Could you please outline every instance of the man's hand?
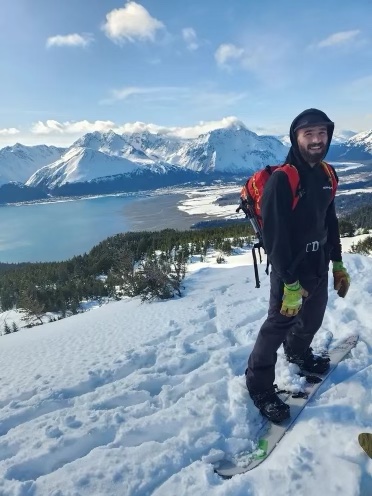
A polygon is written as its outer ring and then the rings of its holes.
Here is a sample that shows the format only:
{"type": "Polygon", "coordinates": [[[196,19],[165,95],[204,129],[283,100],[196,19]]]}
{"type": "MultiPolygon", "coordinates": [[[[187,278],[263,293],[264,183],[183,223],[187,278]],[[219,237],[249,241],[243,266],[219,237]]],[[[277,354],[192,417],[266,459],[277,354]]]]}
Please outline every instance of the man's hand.
{"type": "Polygon", "coordinates": [[[350,284],[350,277],[345,267],[344,266],[342,261],[337,262],[333,262],[334,289],[337,291],[338,296],[344,298],[348,291],[350,284]]]}
{"type": "Polygon", "coordinates": [[[301,308],[302,304],[302,298],[308,296],[308,292],[300,285],[299,280],[294,283],[290,284],[284,284],[284,291],[282,300],[283,300],[280,312],[283,315],[290,317],[296,316],[301,308]]]}

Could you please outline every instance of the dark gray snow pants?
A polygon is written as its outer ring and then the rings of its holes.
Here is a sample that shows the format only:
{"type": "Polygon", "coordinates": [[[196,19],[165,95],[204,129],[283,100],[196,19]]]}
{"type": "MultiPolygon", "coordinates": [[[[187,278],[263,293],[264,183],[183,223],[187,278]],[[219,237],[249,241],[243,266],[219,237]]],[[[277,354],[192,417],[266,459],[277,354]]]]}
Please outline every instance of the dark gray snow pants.
{"type": "Polygon", "coordinates": [[[252,394],[259,393],[272,388],[275,378],[275,366],[277,359],[277,351],[281,345],[285,341],[293,354],[301,356],[311,344],[314,336],[321,326],[326,308],[328,297],[328,271],[319,277],[300,278],[300,282],[303,288],[309,292],[309,296],[303,299],[303,305],[298,315],[294,317],[287,317],[280,314],[284,286],[282,281],[272,269],[270,276],[270,298],[268,316],[260,330],[255,344],[248,361],[248,367],[246,371],[246,381],[248,390],[252,394]]]}

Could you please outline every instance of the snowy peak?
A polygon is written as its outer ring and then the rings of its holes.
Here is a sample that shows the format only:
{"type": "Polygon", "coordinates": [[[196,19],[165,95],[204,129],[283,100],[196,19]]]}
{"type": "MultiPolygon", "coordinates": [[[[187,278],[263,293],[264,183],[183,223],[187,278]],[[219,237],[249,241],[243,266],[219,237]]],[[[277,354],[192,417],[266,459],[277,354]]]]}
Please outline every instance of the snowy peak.
{"type": "Polygon", "coordinates": [[[52,146],[43,145],[31,146],[26,146],[18,143],[13,146],[9,146],[5,147],[0,150],[0,185],[14,181],[23,183],[35,172],[42,167],[55,161],[61,157],[65,149],[52,146]]]}
{"type": "Polygon", "coordinates": [[[332,144],[341,144],[346,142],[351,138],[357,134],[355,131],[347,130],[335,130],[332,140],[332,144]]]}
{"type": "Polygon", "coordinates": [[[359,133],[350,138],[347,143],[350,145],[359,146],[363,146],[367,149],[372,153],[372,128],[371,130],[359,133]]]}
{"type": "Polygon", "coordinates": [[[44,167],[31,176],[26,184],[33,187],[40,186],[46,186],[49,188],[53,188],[61,186],[67,183],[78,182],[86,182],[101,178],[124,174],[129,174],[137,170],[138,165],[130,161],[123,157],[109,155],[93,148],[73,147],[68,150],[61,158],[52,164],[44,167]]]}
{"type": "Polygon", "coordinates": [[[142,150],[137,148],[132,144],[130,143],[125,135],[120,135],[111,130],[105,133],[95,132],[87,134],[72,144],[71,149],[76,148],[86,148],[96,150],[110,155],[129,158],[135,161],[151,161],[142,150]]]}
{"type": "Polygon", "coordinates": [[[372,158],[372,130],[361,132],[354,135],[344,143],[332,145],[327,156],[328,160],[341,161],[370,161],[372,158]]]}
{"type": "Polygon", "coordinates": [[[172,163],[177,163],[195,171],[231,173],[248,173],[270,163],[276,163],[282,161],[286,154],[286,149],[282,143],[275,138],[264,136],[260,136],[249,130],[244,126],[233,125],[227,128],[214,130],[202,135],[195,139],[184,143],[180,149],[172,158],[172,163]]]}

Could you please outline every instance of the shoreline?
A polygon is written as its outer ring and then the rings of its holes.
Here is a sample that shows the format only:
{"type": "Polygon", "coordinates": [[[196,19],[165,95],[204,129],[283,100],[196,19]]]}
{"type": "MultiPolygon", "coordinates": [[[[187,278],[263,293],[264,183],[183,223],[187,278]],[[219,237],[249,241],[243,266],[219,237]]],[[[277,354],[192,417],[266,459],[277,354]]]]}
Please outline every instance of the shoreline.
{"type": "Polygon", "coordinates": [[[187,194],[173,193],[168,193],[170,194],[135,199],[127,205],[123,206],[122,212],[126,220],[130,227],[129,231],[156,231],[169,228],[170,229],[186,230],[191,228],[199,222],[215,219],[214,217],[206,214],[189,214],[178,208],[179,204],[188,199],[187,194]]]}

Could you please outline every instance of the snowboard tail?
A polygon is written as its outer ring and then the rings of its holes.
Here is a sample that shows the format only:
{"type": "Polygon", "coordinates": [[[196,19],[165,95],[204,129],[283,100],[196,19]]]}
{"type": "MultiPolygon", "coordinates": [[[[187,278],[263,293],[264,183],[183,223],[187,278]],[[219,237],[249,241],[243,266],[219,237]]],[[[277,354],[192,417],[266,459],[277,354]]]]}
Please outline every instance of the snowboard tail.
{"type": "Polygon", "coordinates": [[[372,433],[360,433],[358,437],[358,440],[360,445],[367,455],[371,458],[372,458],[372,433]]]}
{"type": "Polygon", "coordinates": [[[358,335],[352,335],[338,343],[339,344],[329,351],[330,367],[324,374],[313,374],[312,377],[316,376],[320,379],[319,383],[315,381],[307,384],[305,392],[307,394],[298,396],[287,393],[279,396],[289,405],[291,414],[290,418],[279,424],[272,423],[266,419],[264,423],[258,434],[259,437],[257,449],[253,452],[243,452],[239,453],[231,460],[225,459],[219,462],[218,466],[214,469],[216,473],[225,478],[230,478],[235,475],[244,473],[253,469],[262,463],[268,457],[285,434],[293,425],[303,409],[319,388],[324,380],[329,376],[339,363],[355,346],[358,340],[358,335]]]}

